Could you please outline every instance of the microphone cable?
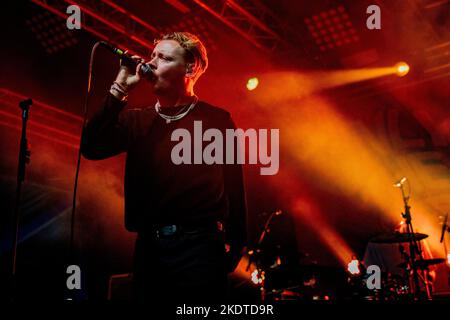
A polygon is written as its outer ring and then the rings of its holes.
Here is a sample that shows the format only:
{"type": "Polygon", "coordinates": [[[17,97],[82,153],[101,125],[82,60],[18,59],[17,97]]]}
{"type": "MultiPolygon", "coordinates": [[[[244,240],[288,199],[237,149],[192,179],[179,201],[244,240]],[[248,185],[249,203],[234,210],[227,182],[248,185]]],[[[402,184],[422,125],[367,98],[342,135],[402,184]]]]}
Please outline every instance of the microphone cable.
{"type": "Polygon", "coordinates": [[[76,204],[78,184],[78,180],[80,171],[81,159],[81,150],[82,138],[87,122],[88,110],[89,102],[91,97],[92,85],[92,75],[93,65],[95,53],[97,49],[101,43],[100,41],[95,43],[91,51],[89,64],[88,77],[87,90],[83,108],[83,118],[82,129],[79,146],[77,158],[76,172],[75,174],[73,194],[72,207],[70,225],[70,231],[69,250],[68,254],[70,260],[73,260],[74,254],[75,228],[75,222],[76,204]]]}

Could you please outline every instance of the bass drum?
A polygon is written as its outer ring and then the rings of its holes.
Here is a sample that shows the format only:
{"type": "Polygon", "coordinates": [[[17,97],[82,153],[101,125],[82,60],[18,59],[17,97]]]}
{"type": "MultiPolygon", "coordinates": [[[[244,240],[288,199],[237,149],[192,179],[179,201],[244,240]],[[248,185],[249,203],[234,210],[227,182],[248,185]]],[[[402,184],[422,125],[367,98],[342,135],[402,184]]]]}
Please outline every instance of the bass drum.
{"type": "Polygon", "coordinates": [[[381,289],[372,289],[374,290],[367,289],[367,283],[368,277],[364,277],[363,281],[363,285],[366,289],[364,299],[368,300],[387,301],[401,301],[410,300],[412,297],[409,292],[409,285],[408,280],[401,276],[397,274],[385,273],[381,273],[381,289]]]}

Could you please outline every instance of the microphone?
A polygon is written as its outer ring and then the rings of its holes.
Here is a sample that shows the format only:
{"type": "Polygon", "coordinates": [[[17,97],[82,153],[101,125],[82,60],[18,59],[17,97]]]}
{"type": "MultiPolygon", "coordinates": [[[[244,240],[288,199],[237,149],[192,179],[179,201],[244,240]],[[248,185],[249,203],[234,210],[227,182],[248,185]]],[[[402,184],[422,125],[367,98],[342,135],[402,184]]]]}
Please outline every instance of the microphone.
{"type": "MultiPolygon", "coordinates": [[[[136,67],[138,63],[128,54],[123,50],[114,46],[111,44],[105,41],[100,41],[100,44],[106,48],[110,51],[118,56],[123,60],[127,62],[130,66],[132,66],[136,67]]],[[[148,64],[142,64],[141,69],[140,69],[143,75],[147,77],[151,77],[153,76],[153,72],[151,68],[148,64]]]]}
{"type": "Polygon", "coordinates": [[[443,222],[442,230],[440,239],[440,243],[442,243],[444,239],[444,237],[447,227],[448,215],[448,211],[445,215],[443,222]]]}
{"type": "Polygon", "coordinates": [[[407,179],[406,177],[402,177],[401,179],[394,184],[392,185],[395,187],[401,187],[403,184],[407,179]]]}

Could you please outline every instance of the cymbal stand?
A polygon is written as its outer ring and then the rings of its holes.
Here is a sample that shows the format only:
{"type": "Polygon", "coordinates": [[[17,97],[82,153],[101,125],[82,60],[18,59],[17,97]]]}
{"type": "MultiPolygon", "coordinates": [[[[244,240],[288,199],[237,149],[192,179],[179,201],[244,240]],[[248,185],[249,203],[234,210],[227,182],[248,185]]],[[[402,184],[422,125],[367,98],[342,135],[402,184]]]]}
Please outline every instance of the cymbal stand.
{"type": "MultiPolygon", "coordinates": [[[[246,271],[248,271],[252,263],[255,262],[259,275],[262,276],[264,272],[261,267],[260,258],[260,249],[263,242],[265,238],[266,234],[270,232],[270,224],[272,220],[274,217],[282,214],[282,210],[279,210],[272,212],[265,224],[262,232],[257,243],[252,255],[250,255],[248,264],[246,268],[246,271]]],[[[261,289],[261,297],[264,302],[265,299],[267,294],[264,285],[264,279],[263,282],[261,289]]]]}
{"type": "MultiPolygon", "coordinates": [[[[409,203],[410,195],[406,196],[404,190],[403,184],[400,184],[399,188],[400,187],[404,204],[404,213],[402,213],[402,217],[403,217],[407,227],[407,233],[409,236],[409,245],[410,249],[409,260],[410,267],[412,272],[414,289],[411,288],[411,293],[414,295],[415,299],[420,299],[421,295],[419,283],[419,278],[418,267],[416,264],[417,261],[423,260],[423,257],[420,245],[418,240],[416,239],[412,223],[412,219],[411,214],[409,203]]],[[[431,296],[428,283],[427,281],[424,281],[427,293],[427,298],[431,300],[431,296]]]]}

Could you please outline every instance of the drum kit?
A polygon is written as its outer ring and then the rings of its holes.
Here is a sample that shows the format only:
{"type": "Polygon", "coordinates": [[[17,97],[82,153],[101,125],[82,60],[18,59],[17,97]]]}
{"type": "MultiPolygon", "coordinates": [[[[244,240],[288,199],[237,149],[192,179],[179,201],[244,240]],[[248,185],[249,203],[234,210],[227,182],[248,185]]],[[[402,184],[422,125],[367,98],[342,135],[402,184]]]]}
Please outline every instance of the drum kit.
{"type": "Polygon", "coordinates": [[[404,212],[402,213],[403,221],[407,231],[402,233],[398,232],[383,234],[377,236],[371,239],[372,244],[373,243],[398,244],[403,261],[396,266],[405,270],[405,275],[403,285],[399,287],[396,281],[392,281],[388,278],[388,282],[394,285],[386,287],[391,291],[396,292],[399,296],[403,296],[417,300],[432,300],[432,286],[431,279],[428,268],[433,265],[441,263],[446,259],[425,259],[421,245],[421,241],[429,237],[427,234],[419,233],[414,232],[412,221],[411,208],[409,204],[410,196],[410,187],[408,182],[409,195],[405,195],[404,184],[407,181],[406,176],[393,185],[401,190],[404,207],[404,212]],[[403,244],[409,244],[409,250],[405,250],[403,244]]]}
{"type": "Polygon", "coordinates": [[[380,244],[397,244],[403,261],[395,266],[403,270],[403,275],[391,273],[382,273],[382,288],[378,291],[371,296],[377,299],[392,300],[430,300],[432,297],[432,287],[431,278],[429,275],[429,267],[445,262],[446,260],[442,258],[424,259],[420,241],[428,238],[428,234],[418,233],[404,233],[394,232],[381,234],[371,239],[370,242],[380,244]],[[405,250],[404,244],[409,245],[409,250],[405,250]]]}
{"type": "MultiPolygon", "coordinates": [[[[269,253],[261,248],[251,252],[249,264],[253,264],[255,270],[253,274],[254,282],[261,287],[262,299],[266,301],[281,300],[322,300],[346,298],[359,298],[367,300],[383,300],[387,301],[410,300],[431,300],[432,286],[429,275],[429,267],[445,262],[443,258],[424,259],[419,245],[412,247],[413,237],[417,243],[429,236],[421,233],[410,234],[393,232],[379,235],[371,239],[372,243],[399,245],[403,260],[395,266],[403,271],[402,274],[381,271],[381,288],[377,290],[369,290],[366,285],[367,275],[362,274],[352,280],[343,269],[341,273],[335,268],[320,266],[314,263],[306,264],[296,263],[291,260],[282,259],[282,254],[276,254],[272,251],[269,253]],[[404,249],[405,243],[410,245],[409,251],[404,249]],[[357,280],[357,285],[349,283],[357,280]],[[269,260],[267,256],[273,257],[269,260]],[[267,261],[274,261],[268,264],[267,261]]],[[[299,253],[296,259],[303,260],[308,258],[303,254],[299,253]]]]}
{"type": "MultiPolygon", "coordinates": [[[[404,176],[403,178],[393,185],[401,190],[404,206],[404,212],[401,214],[404,220],[402,223],[406,228],[406,232],[385,233],[374,237],[370,240],[371,243],[388,244],[397,244],[403,261],[395,266],[404,270],[403,275],[384,274],[383,285],[377,296],[389,300],[406,300],[432,300],[432,283],[429,268],[434,265],[442,263],[447,259],[441,258],[425,259],[420,241],[430,237],[426,234],[415,232],[412,224],[411,207],[409,206],[410,194],[410,186],[408,195],[405,194],[404,183],[408,180],[404,176]],[[409,250],[405,250],[404,244],[409,245],[409,250]]],[[[446,215],[442,230],[440,242],[442,242],[446,231],[450,231],[447,225],[447,221],[448,215],[446,215]]]]}
{"type": "MultiPolygon", "coordinates": [[[[255,249],[249,252],[250,257],[246,271],[253,265],[255,270],[253,275],[257,276],[256,283],[261,286],[262,300],[286,300],[299,299],[326,300],[335,298],[337,293],[335,292],[343,281],[335,280],[343,276],[334,271],[314,264],[304,265],[293,262],[305,258],[305,254],[299,254],[293,259],[283,259],[283,254],[280,246],[275,246],[278,250],[270,250],[270,254],[265,248],[264,241],[270,229],[270,225],[273,218],[281,214],[281,211],[276,211],[269,216],[255,249]],[[331,282],[341,282],[327,286],[322,286],[326,278],[331,279],[333,271],[335,277],[331,282]]],[[[429,271],[430,267],[444,262],[447,260],[442,258],[425,259],[423,253],[421,241],[429,237],[427,234],[414,232],[409,203],[409,196],[405,196],[403,185],[405,178],[393,186],[401,188],[404,203],[403,224],[406,228],[405,232],[395,232],[379,234],[369,240],[374,244],[385,244],[398,245],[401,258],[398,262],[394,262],[398,270],[402,270],[401,274],[381,271],[381,288],[376,290],[368,290],[366,285],[367,275],[361,275],[358,279],[360,289],[365,288],[367,295],[361,293],[359,297],[371,300],[432,300],[432,283],[429,271]]],[[[450,231],[445,222],[443,232],[450,231]]],[[[348,284],[349,280],[347,273],[346,278],[348,284]]],[[[353,295],[347,292],[347,297],[353,295]]]]}

